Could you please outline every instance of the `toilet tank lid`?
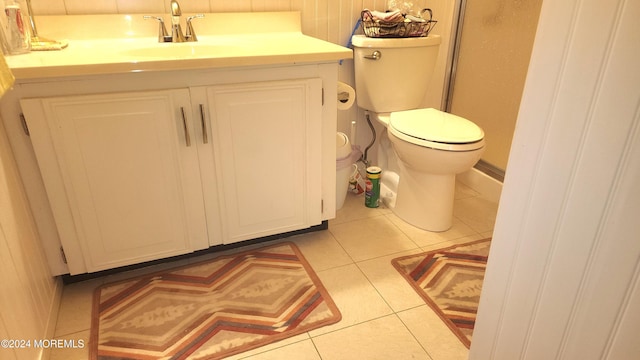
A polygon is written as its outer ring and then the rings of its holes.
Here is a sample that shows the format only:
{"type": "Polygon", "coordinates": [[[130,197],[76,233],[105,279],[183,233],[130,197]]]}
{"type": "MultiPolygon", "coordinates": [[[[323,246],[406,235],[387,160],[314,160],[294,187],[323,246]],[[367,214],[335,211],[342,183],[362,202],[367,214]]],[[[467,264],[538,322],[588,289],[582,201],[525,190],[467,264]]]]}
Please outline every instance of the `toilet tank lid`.
{"type": "Polygon", "coordinates": [[[367,37],[364,35],[353,35],[351,40],[353,47],[368,48],[391,48],[414,47],[418,47],[439,45],[441,43],[441,39],[440,35],[433,34],[426,37],[393,38],[375,38],[367,37]]]}
{"type": "Polygon", "coordinates": [[[395,112],[391,113],[389,123],[394,129],[406,135],[420,139],[435,142],[453,144],[464,144],[478,142],[484,138],[484,132],[480,127],[467,119],[432,108],[419,109],[395,112]]]}

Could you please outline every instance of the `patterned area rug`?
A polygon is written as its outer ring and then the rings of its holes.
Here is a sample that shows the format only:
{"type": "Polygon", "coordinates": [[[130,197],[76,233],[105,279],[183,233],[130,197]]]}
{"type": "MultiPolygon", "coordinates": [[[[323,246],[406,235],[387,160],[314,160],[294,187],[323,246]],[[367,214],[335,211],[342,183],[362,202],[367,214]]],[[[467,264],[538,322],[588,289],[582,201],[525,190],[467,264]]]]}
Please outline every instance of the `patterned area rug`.
{"type": "Polygon", "coordinates": [[[323,326],[338,322],[341,318],[340,312],[297,247],[290,242],[258,249],[102,286],[94,294],[90,347],[90,358],[95,360],[130,359],[218,359],[255,348],[323,326]]]}
{"type": "Polygon", "coordinates": [[[465,346],[470,347],[484,275],[491,239],[485,239],[469,243],[394,259],[391,261],[394,266],[413,287],[426,302],[441,318],[462,342],[465,346]]]}

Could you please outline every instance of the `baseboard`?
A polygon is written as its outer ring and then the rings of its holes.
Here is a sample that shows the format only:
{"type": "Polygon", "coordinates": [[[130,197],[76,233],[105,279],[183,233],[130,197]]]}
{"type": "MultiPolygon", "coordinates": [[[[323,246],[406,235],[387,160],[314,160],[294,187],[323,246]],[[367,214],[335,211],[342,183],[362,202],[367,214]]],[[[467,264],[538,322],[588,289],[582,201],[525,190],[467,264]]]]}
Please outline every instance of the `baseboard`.
{"type": "Polygon", "coordinates": [[[474,168],[495,179],[502,183],[504,182],[505,172],[504,170],[492,164],[481,159],[474,167],[474,168]]]}
{"type": "Polygon", "coordinates": [[[456,179],[481,194],[484,198],[497,203],[500,201],[500,197],[502,190],[502,182],[494,178],[475,168],[472,169],[464,173],[457,175],[456,179]]]}

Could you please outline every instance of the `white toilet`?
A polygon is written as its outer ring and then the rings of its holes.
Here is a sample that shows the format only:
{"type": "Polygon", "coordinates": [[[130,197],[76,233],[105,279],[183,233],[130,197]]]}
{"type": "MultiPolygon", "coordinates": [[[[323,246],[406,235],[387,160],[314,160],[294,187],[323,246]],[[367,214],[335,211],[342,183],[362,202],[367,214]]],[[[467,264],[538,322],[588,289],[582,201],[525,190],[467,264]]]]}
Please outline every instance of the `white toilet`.
{"type": "Polygon", "coordinates": [[[415,38],[370,38],[356,34],[353,39],[357,103],[360,108],[367,110],[367,115],[381,122],[387,130],[380,138],[379,164],[383,169],[381,197],[385,203],[398,217],[415,226],[430,231],[447,231],[452,225],[455,182],[455,175],[469,170],[480,158],[484,150],[484,131],[470,120],[430,108],[419,108],[424,98],[436,62],[440,40],[438,35],[415,38]]]}

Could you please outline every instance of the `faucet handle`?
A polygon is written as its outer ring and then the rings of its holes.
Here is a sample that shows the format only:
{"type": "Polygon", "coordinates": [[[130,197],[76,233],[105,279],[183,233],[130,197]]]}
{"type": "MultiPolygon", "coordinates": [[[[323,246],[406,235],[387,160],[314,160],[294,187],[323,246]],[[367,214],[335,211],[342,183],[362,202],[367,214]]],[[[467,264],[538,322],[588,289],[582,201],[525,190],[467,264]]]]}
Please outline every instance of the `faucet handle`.
{"type": "Polygon", "coordinates": [[[164,22],[163,18],[154,16],[146,15],[142,18],[145,19],[154,19],[158,21],[159,23],[158,41],[161,42],[165,42],[170,41],[171,37],[168,33],[164,24],[164,22]]]}
{"type": "Polygon", "coordinates": [[[195,31],[192,24],[192,20],[196,18],[204,18],[204,14],[195,14],[197,15],[190,16],[186,18],[186,22],[187,28],[185,33],[185,37],[187,41],[193,42],[198,41],[195,31]]]}

